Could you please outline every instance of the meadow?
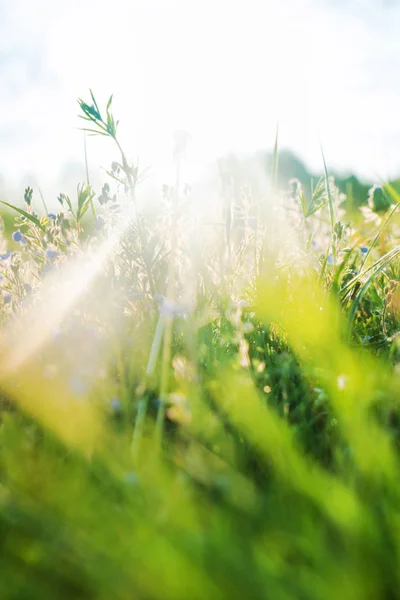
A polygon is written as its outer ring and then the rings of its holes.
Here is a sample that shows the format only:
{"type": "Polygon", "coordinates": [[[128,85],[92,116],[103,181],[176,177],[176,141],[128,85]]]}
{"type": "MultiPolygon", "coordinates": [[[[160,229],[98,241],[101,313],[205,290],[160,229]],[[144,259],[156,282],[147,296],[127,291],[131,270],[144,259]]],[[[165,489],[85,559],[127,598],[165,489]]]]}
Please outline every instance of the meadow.
{"type": "Polygon", "coordinates": [[[173,186],[165,185],[151,207],[139,202],[143,173],[121,146],[111,98],[104,108],[91,92],[89,101],[78,100],[85,134],[98,136],[98,143],[115,144],[115,157],[102,190],[93,190],[88,179],[78,184],[76,198],[60,193],[57,210],[49,214],[37,191],[27,187],[18,207],[1,200],[14,219],[11,235],[2,227],[0,243],[1,311],[0,422],[0,598],[5,600],[252,599],[291,600],[392,600],[400,597],[400,240],[399,195],[391,184],[377,181],[357,208],[338,188],[321,153],[322,178],[304,184],[296,179],[281,185],[278,134],[266,189],[254,190],[229,159],[219,161],[218,201],[195,203],[182,175],[186,138],[178,135],[175,146],[176,179],[173,186]]]}

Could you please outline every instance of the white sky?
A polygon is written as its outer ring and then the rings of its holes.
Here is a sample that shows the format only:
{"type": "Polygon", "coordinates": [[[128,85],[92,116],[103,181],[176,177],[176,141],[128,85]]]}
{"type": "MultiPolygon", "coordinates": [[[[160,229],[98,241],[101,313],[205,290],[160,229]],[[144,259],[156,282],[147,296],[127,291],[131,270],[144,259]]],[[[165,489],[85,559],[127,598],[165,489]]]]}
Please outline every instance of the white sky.
{"type": "MultiPolygon", "coordinates": [[[[0,178],[14,183],[25,173],[34,174],[44,187],[56,185],[65,160],[83,161],[82,133],[78,131],[76,97],[89,98],[88,87],[92,88],[102,105],[113,92],[122,138],[130,155],[158,169],[170,160],[173,131],[186,128],[193,136],[189,158],[193,165],[201,164],[228,150],[249,151],[272,147],[276,123],[280,123],[280,145],[294,149],[313,169],[321,169],[320,139],[330,167],[355,170],[361,177],[388,176],[400,172],[400,78],[400,3],[391,1],[315,0],[115,0],[107,2],[90,0],[0,0],[0,178]]],[[[108,142],[101,138],[89,139],[90,168],[107,164],[114,157],[108,142]]]]}

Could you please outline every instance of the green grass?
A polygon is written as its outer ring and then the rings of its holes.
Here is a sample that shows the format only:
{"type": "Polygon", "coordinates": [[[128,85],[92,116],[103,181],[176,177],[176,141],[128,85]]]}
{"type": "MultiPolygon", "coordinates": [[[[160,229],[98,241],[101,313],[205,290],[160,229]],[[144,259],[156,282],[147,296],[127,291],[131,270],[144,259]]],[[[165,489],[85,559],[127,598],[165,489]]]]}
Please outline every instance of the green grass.
{"type": "Polygon", "coordinates": [[[115,144],[117,156],[109,171],[110,185],[94,191],[88,184],[78,186],[76,199],[61,195],[57,215],[40,214],[35,194],[25,191],[25,206],[15,208],[14,240],[1,240],[2,326],[0,384],[0,599],[234,599],[387,600],[399,597],[400,581],[400,294],[398,193],[389,184],[370,194],[368,209],[354,219],[323,160],[324,178],[306,196],[299,181],[288,190],[277,190],[279,162],[278,135],[275,144],[272,184],[259,205],[248,188],[238,189],[235,170],[224,173],[224,195],[203,219],[182,184],[181,164],[184,160],[184,143],[176,151],[176,189],[165,188],[153,209],[140,207],[140,172],[120,146],[110,100],[103,112],[91,93],[91,103],[79,102],[88,130],[115,144]]]}

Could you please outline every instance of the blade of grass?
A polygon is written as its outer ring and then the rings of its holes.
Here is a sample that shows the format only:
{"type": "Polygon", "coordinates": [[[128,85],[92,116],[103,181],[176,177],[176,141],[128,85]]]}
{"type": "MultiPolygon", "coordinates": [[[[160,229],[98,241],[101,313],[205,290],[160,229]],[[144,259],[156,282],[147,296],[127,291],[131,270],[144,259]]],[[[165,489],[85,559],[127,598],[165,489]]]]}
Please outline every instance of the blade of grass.
{"type": "Polygon", "coordinates": [[[348,340],[350,340],[351,334],[351,330],[352,326],[355,316],[357,308],[360,302],[370,286],[376,278],[390,263],[394,259],[400,256],[400,247],[396,247],[393,252],[387,253],[391,255],[391,256],[386,255],[386,259],[381,265],[368,279],[364,284],[357,295],[355,299],[353,300],[348,318],[348,340]]]}
{"type": "Polygon", "coordinates": [[[376,244],[382,233],[390,220],[400,205],[400,196],[395,191],[390,184],[386,184],[385,187],[397,202],[397,203],[391,211],[381,226],[376,235],[373,241],[370,245],[361,265],[361,269],[363,268],[373,248],[376,244]]]}
{"type": "Polygon", "coordinates": [[[39,219],[38,218],[22,209],[15,206],[7,202],[0,200],[1,203],[5,205],[14,210],[29,220],[37,226],[41,231],[45,232],[45,227],[41,224],[39,219]]]}

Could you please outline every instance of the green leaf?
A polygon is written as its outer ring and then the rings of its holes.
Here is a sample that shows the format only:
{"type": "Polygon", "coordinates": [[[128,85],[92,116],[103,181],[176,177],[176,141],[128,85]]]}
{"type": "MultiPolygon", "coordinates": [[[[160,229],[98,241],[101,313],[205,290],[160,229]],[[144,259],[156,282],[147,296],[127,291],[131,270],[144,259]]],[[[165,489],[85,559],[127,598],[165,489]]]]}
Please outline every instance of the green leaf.
{"type": "Polygon", "coordinates": [[[383,222],[374,239],[370,245],[362,263],[361,268],[363,268],[372,250],[375,246],[381,235],[383,231],[386,227],[389,221],[400,206],[400,197],[395,191],[389,183],[384,186],[389,193],[397,202],[397,203],[387,217],[383,222]]]}
{"type": "Polygon", "coordinates": [[[330,219],[332,234],[334,229],[335,220],[333,200],[331,192],[329,183],[329,179],[327,167],[323,150],[322,145],[321,146],[321,151],[323,162],[325,178],[325,183],[329,206],[330,219]]]}
{"type": "Polygon", "coordinates": [[[85,131],[90,133],[94,136],[95,135],[102,135],[106,136],[110,134],[100,131],[93,130],[86,128],[81,128],[80,127],[81,131],[85,131]]]}
{"type": "Polygon", "coordinates": [[[81,220],[89,208],[90,204],[90,202],[89,200],[83,207],[79,213],[78,211],[78,220],[81,220]]]}
{"type": "Polygon", "coordinates": [[[362,265],[360,272],[351,279],[341,290],[342,302],[344,302],[346,298],[350,293],[360,279],[364,278],[364,276],[380,266],[384,262],[390,257],[397,254],[399,250],[398,246],[391,250],[386,254],[378,259],[370,266],[364,270],[362,270],[364,263],[362,265]]]}
{"type": "MultiPolygon", "coordinates": [[[[78,105],[79,104],[82,111],[86,114],[88,118],[94,122],[101,122],[102,120],[101,115],[96,102],[94,101],[94,105],[89,105],[81,99],[79,97],[78,101],[78,105]]],[[[92,98],[93,100],[93,96],[92,94],[92,98]]]]}
{"type": "Polygon", "coordinates": [[[107,129],[108,133],[112,136],[115,136],[116,131],[115,126],[115,124],[113,116],[109,114],[107,114],[107,129]]]}
{"type": "Polygon", "coordinates": [[[106,170],[105,169],[106,174],[118,182],[124,185],[126,184],[126,181],[118,177],[110,171],[106,170]]]}
{"type": "Polygon", "coordinates": [[[29,220],[39,228],[40,230],[45,231],[45,227],[41,224],[38,218],[22,209],[4,201],[0,200],[1,203],[16,211],[17,212],[22,215],[29,220]]]}
{"type": "Polygon", "coordinates": [[[90,91],[91,96],[94,106],[96,109],[99,116],[98,118],[101,120],[102,120],[100,113],[100,111],[94,96],[92,91],[90,88],[89,92],[90,91]]]}
{"type": "Polygon", "coordinates": [[[78,208],[76,217],[78,221],[80,220],[87,210],[94,196],[94,193],[90,185],[84,187],[83,183],[80,187],[79,184],[77,189],[78,193],[78,208]]]}
{"type": "Polygon", "coordinates": [[[70,211],[74,217],[75,217],[72,206],[72,203],[70,199],[67,195],[63,194],[61,194],[63,201],[65,201],[70,211]]]}
{"type": "Polygon", "coordinates": [[[355,318],[357,309],[359,304],[367,291],[371,285],[376,279],[377,277],[392,261],[400,256],[400,247],[396,247],[391,251],[386,254],[382,259],[380,266],[372,273],[362,287],[360,288],[351,305],[348,317],[348,338],[350,341],[352,326],[353,322],[355,318]]]}
{"type": "Polygon", "coordinates": [[[308,215],[307,214],[307,206],[306,199],[303,191],[300,196],[302,211],[304,217],[305,219],[308,215]]]}
{"type": "Polygon", "coordinates": [[[328,201],[326,198],[325,200],[324,200],[320,202],[312,202],[308,208],[307,207],[306,218],[313,215],[326,205],[328,201]]]}
{"type": "Polygon", "coordinates": [[[25,190],[24,195],[24,199],[27,205],[30,206],[31,206],[32,202],[33,190],[29,185],[25,190]]]}
{"type": "Polygon", "coordinates": [[[87,199],[92,195],[92,191],[90,186],[83,187],[85,186],[79,186],[78,184],[78,208],[81,209],[87,199]]]}

